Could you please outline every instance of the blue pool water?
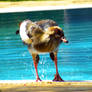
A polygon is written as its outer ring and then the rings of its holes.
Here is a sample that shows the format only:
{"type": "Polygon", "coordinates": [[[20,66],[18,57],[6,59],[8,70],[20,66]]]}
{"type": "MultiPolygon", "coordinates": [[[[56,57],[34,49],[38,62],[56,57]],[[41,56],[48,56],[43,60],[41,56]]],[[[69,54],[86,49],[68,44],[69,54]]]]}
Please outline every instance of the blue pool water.
{"type": "MultiPolygon", "coordinates": [[[[56,21],[63,29],[66,37],[69,41],[69,43],[67,44],[62,43],[59,48],[58,59],[58,64],[59,72],[61,76],[64,80],[77,81],[92,80],[92,12],[92,8],[88,8],[84,9],[75,9],[59,10],[43,11],[31,12],[11,13],[4,13],[0,14],[0,80],[35,80],[36,76],[32,58],[27,49],[27,46],[23,44],[18,34],[17,36],[15,33],[18,28],[18,23],[25,19],[29,19],[33,21],[36,21],[44,19],[52,19],[56,21]]],[[[38,67],[39,75],[42,80],[51,80],[54,78],[55,72],[55,67],[53,61],[50,59],[49,54],[42,54],[41,56],[40,54],[40,59],[38,67]]]]}

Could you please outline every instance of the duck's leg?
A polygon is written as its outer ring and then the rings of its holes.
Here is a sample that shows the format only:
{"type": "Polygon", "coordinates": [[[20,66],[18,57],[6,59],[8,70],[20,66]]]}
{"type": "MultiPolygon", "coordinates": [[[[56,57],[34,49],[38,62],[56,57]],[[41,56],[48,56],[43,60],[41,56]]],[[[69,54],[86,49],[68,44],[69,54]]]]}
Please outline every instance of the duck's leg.
{"type": "Polygon", "coordinates": [[[39,55],[35,54],[32,54],[33,59],[34,63],[34,65],[36,73],[36,82],[41,81],[41,79],[39,77],[37,68],[39,60],[39,55]]]}
{"type": "Polygon", "coordinates": [[[56,74],[53,80],[54,81],[64,81],[60,76],[58,72],[57,61],[57,52],[53,52],[55,53],[50,53],[50,56],[53,61],[54,61],[56,69],[56,74]]]}

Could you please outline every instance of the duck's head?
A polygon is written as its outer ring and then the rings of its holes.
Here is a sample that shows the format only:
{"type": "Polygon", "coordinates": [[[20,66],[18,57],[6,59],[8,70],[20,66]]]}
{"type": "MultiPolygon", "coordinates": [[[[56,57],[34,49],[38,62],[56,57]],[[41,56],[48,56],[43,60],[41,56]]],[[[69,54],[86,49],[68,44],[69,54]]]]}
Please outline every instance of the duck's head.
{"type": "Polygon", "coordinates": [[[61,42],[68,43],[68,39],[67,41],[64,35],[64,33],[62,29],[63,28],[61,28],[57,26],[53,26],[48,28],[48,34],[49,32],[50,36],[54,36],[56,40],[57,39],[61,41],[61,42]]]}

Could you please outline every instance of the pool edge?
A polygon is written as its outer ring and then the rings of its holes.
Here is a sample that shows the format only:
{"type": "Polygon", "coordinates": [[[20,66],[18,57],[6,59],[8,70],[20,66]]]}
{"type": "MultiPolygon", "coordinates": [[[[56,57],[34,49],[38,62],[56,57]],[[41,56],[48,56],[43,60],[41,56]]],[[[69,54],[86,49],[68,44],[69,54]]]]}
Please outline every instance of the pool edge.
{"type": "Polygon", "coordinates": [[[62,1],[46,1],[48,2],[44,1],[42,2],[43,1],[38,2],[34,1],[33,2],[29,1],[28,3],[28,1],[24,2],[0,2],[0,5],[1,3],[2,7],[0,7],[0,13],[5,13],[20,12],[25,12],[34,11],[38,11],[53,10],[57,10],[70,9],[85,8],[92,8],[92,1],[86,2],[79,2],[75,3],[77,2],[73,2],[77,0],[72,1],[70,0],[69,2],[65,2],[64,0],[62,1]]]}
{"type": "Polygon", "coordinates": [[[0,88],[1,90],[14,88],[23,87],[30,87],[28,86],[33,87],[66,87],[64,88],[69,87],[92,87],[92,82],[55,82],[49,81],[35,82],[27,82],[29,81],[25,82],[21,83],[22,82],[19,83],[15,82],[14,84],[13,82],[11,83],[6,82],[8,83],[0,83],[0,88]]]}

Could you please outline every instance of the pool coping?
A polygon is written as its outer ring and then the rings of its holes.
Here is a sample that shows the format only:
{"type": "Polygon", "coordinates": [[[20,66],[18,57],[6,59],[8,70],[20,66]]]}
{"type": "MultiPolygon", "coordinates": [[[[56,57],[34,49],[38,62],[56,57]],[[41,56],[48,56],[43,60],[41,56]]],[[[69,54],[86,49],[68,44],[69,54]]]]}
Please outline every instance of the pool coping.
{"type": "Polygon", "coordinates": [[[69,82],[70,81],[64,82],[60,82],[46,81],[38,82],[27,80],[23,81],[22,79],[22,83],[20,80],[20,82],[16,81],[15,83],[15,81],[7,82],[0,82],[0,88],[1,90],[6,89],[14,88],[21,87],[29,87],[27,86],[34,87],[81,87],[79,88],[84,87],[92,87],[92,82],[85,82],[87,81],[82,82],[78,81],[80,82],[73,82],[75,81],[69,82]]]}
{"type": "Polygon", "coordinates": [[[92,1],[90,0],[88,2],[85,0],[84,1],[78,0],[81,2],[77,2],[77,0],[70,0],[67,2],[64,0],[60,1],[28,1],[14,2],[0,2],[0,13],[5,13],[18,12],[22,12],[35,11],[39,11],[50,10],[54,10],[69,9],[84,8],[92,8],[92,1]]]}

